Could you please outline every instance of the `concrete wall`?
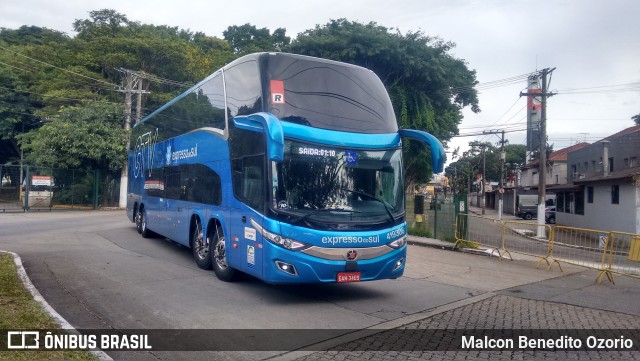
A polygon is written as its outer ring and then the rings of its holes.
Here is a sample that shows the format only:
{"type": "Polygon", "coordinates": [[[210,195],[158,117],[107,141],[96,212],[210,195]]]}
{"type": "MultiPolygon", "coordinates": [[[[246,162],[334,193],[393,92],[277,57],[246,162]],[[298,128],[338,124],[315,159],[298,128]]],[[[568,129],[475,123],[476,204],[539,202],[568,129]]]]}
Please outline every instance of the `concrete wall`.
{"type": "Polygon", "coordinates": [[[585,187],[584,193],[585,201],[584,215],[556,212],[556,220],[557,224],[581,228],[593,229],[607,231],[618,231],[636,233],[640,233],[640,186],[625,180],[617,182],[615,181],[595,183],[590,185],[594,187],[594,203],[587,203],[587,188],[585,187]],[[619,204],[611,204],[611,185],[619,185],[619,204]]]}
{"type": "MultiPolygon", "coordinates": [[[[564,162],[553,162],[551,166],[547,168],[546,182],[547,186],[559,184],[567,184],[567,164],[564,162]]],[[[538,166],[531,168],[523,169],[521,175],[521,179],[520,183],[521,187],[537,187],[539,183],[538,166]]]]}
{"type": "MultiPolygon", "coordinates": [[[[603,169],[608,163],[608,159],[602,159],[603,155],[603,142],[596,142],[584,148],[569,153],[568,156],[567,176],[569,181],[572,181],[574,165],[577,174],[583,174],[585,178],[603,175],[603,169]]],[[[613,159],[613,171],[618,171],[626,168],[640,165],[640,132],[636,132],[619,137],[610,141],[608,152],[608,157],[613,159]]]]}

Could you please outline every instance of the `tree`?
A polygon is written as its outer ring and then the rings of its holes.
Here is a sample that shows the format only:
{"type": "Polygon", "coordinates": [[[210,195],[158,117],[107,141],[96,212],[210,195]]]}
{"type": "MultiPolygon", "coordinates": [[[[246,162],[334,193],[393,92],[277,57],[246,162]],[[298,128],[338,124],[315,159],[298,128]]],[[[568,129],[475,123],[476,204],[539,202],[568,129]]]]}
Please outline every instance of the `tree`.
{"type": "MultiPolygon", "coordinates": [[[[476,84],[475,71],[469,70],[465,62],[452,56],[449,52],[455,44],[430,37],[419,31],[402,34],[398,31],[381,26],[373,22],[366,24],[339,19],[303,32],[285,50],[295,53],[331,59],[359,65],[371,69],[380,77],[390,94],[399,127],[423,130],[432,133],[445,144],[454,135],[458,133],[458,125],[462,119],[462,108],[469,106],[475,112],[479,112],[477,93],[472,87],[476,84]]],[[[428,151],[421,146],[411,143],[404,146],[405,168],[406,184],[429,181],[432,174],[428,151]]]]}
{"type": "Polygon", "coordinates": [[[257,27],[248,23],[240,26],[229,26],[223,33],[223,37],[229,44],[235,54],[241,55],[263,51],[280,51],[290,43],[290,37],[286,37],[286,30],[283,28],[278,28],[271,34],[268,28],[255,28],[257,27]]]}
{"type": "MultiPolygon", "coordinates": [[[[483,150],[484,152],[484,162],[486,165],[486,171],[485,180],[499,182],[500,178],[500,148],[490,143],[473,141],[469,143],[470,149],[464,152],[462,156],[455,162],[451,163],[445,170],[446,175],[452,180],[451,184],[455,192],[459,192],[469,188],[469,181],[475,181],[477,173],[483,173],[483,150]]],[[[522,145],[512,145],[508,144],[504,146],[505,156],[505,174],[502,175],[507,178],[515,173],[519,167],[525,163],[526,151],[526,146],[522,145]]]]}
{"type": "Polygon", "coordinates": [[[631,117],[631,119],[637,124],[635,125],[640,125],[640,114],[638,114],[631,117]]]}
{"type": "Polygon", "coordinates": [[[41,166],[61,168],[96,169],[108,169],[112,171],[119,170],[125,162],[127,153],[126,146],[127,134],[121,127],[123,116],[123,106],[106,103],[93,102],[77,107],[70,107],[64,108],[44,125],[36,130],[17,136],[25,153],[25,159],[31,164],[41,166]]]}

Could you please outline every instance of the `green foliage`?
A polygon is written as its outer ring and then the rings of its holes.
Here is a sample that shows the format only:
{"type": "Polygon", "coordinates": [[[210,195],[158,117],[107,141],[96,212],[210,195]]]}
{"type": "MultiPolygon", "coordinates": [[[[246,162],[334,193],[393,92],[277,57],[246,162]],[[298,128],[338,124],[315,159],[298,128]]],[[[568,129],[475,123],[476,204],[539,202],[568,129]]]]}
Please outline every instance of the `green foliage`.
{"type": "Polygon", "coordinates": [[[430,230],[428,229],[413,227],[408,227],[408,234],[414,236],[429,238],[432,238],[432,234],[430,230]]]}
{"type": "MultiPolygon", "coordinates": [[[[125,160],[122,125],[124,121],[123,113],[110,104],[123,104],[123,95],[114,88],[124,85],[124,75],[119,69],[123,67],[184,83],[193,84],[239,56],[255,51],[286,51],[332,59],[360,65],[373,70],[383,80],[393,102],[399,127],[420,129],[432,133],[444,143],[457,133],[464,106],[479,112],[477,94],[472,88],[476,83],[474,71],[468,69],[466,63],[450,54],[454,44],[430,37],[421,32],[402,33],[373,23],[365,24],[339,19],[303,32],[292,43],[283,27],[271,31],[249,24],[229,26],[221,39],[166,25],[141,24],[114,10],[103,9],[89,12],[89,18],[76,20],[73,25],[77,34],[74,39],[54,30],[25,25],[17,30],[0,28],[0,45],[10,50],[0,52],[0,70],[0,163],[16,162],[20,154],[19,138],[28,161],[41,165],[76,168],[105,167],[117,171],[125,160]],[[53,66],[37,62],[26,57],[45,61],[53,66]]],[[[430,152],[418,143],[407,142],[403,145],[407,183],[425,182],[431,178],[430,152]]],[[[150,92],[142,98],[143,114],[148,114],[186,89],[165,83],[144,81],[143,89],[150,92]]]]}
{"type": "MultiPolygon", "coordinates": [[[[451,184],[455,191],[459,192],[469,188],[469,181],[474,182],[476,173],[482,173],[483,167],[483,148],[485,153],[486,177],[487,180],[499,182],[500,178],[500,148],[490,143],[474,142],[469,143],[470,149],[464,153],[457,161],[452,163],[445,169],[445,173],[451,180],[451,184]]],[[[505,178],[515,174],[518,168],[525,164],[526,150],[526,146],[520,144],[516,145],[507,144],[504,148],[505,154],[505,178]]]]}
{"type": "Polygon", "coordinates": [[[638,114],[631,117],[631,118],[635,123],[636,125],[640,125],[640,114],[638,114]]]}
{"type": "MultiPolygon", "coordinates": [[[[123,104],[123,93],[114,90],[124,84],[124,74],[118,70],[124,68],[147,73],[185,83],[194,83],[202,79],[234,58],[231,48],[224,40],[165,25],[155,26],[131,21],[125,15],[109,9],[90,11],[89,19],[79,19],[74,22],[74,28],[79,34],[73,39],[59,32],[43,28],[24,26],[17,30],[0,28],[0,46],[7,49],[0,49],[0,134],[0,164],[18,162],[20,151],[16,136],[21,133],[27,133],[47,124],[49,132],[61,131],[62,123],[53,125],[47,121],[67,116],[68,109],[95,109],[90,105],[96,102],[109,102],[123,104]]],[[[148,114],[181,93],[186,88],[157,82],[143,81],[143,88],[151,93],[143,96],[143,114],[148,114]]],[[[83,160],[72,157],[69,161],[63,160],[55,165],[60,167],[72,164],[96,164],[97,155],[93,154],[83,160]]],[[[72,135],[81,137],[83,133],[71,131],[67,136],[72,143],[82,144],[85,139],[71,139],[72,135]]],[[[122,160],[122,154],[115,158],[101,161],[111,167],[117,159],[122,160]]],[[[121,128],[125,117],[121,111],[118,121],[112,124],[121,128]]],[[[46,141],[33,135],[23,139],[46,141]]],[[[39,164],[54,162],[43,158],[38,160],[39,164]]],[[[108,158],[116,153],[106,152],[108,158]]],[[[25,148],[25,154],[31,153],[25,148]]]]}
{"type": "Polygon", "coordinates": [[[61,168],[102,169],[119,170],[126,159],[126,144],[128,135],[121,127],[123,111],[122,106],[102,103],[90,103],[79,107],[63,108],[50,122],[34,131],[18,136],[19,140],[25,152],[25,157],[28,162],[34,165],[61,168]]]}
{"type": "MultiPolygon", "coordinates": [[[[429,132],[445,143],[454,135],[458,133],[458,125],[462,118],[461,109],[469,105],[474,112],[479,112],[477,93],[472,87],[476,84],[475,71],[469,70],[465,62],[454,57],[449,53],[455,44],[430,37],[419,31],[402,34],[398,31],[381,26],[373,22],[366,24],[339,19],[303,32],[285,49],[291,52],[336,60],[359,65],[371,69],[380,77],[390,94],[396,113],[396,118],[400,128],[412,128],[429,132]]],[[[420,146],[405,146],[404,150],[406,178],[407,184],[430,181],[432,172],[427,150],[420,146]]]]}
{"type": "Polygon", "coordinates": [[[257,27],[248,23],[240,26],[229,26],[223,33],[224,38],[230,45],[234,53],[241,55],[257,52],[266,51],[282,51],[290,42],[290,37],[286,37],[286,30],[283,28],[278,28],[271,34],[268,28],[255,28],[257,27]]]}

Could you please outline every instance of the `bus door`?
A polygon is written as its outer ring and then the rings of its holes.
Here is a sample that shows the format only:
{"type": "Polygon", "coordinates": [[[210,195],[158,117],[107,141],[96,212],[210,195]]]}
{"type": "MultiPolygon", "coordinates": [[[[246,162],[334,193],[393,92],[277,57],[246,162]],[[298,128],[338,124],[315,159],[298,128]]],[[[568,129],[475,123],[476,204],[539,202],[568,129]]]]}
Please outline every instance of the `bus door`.
{"type": "Polygon", "coordinates": [[[262,277],[262,239],[255,225],[262,227],[262,216],[258,210],[262,210],[265,205],[265,183],[264,154],[260,155],[248,156],[232,160],[232,172],[234,192],[238,201],[231,211],[231,242],[230,246],[234,248],[232,252],[232,263],[241,270],[257,277],[262,277]]]}

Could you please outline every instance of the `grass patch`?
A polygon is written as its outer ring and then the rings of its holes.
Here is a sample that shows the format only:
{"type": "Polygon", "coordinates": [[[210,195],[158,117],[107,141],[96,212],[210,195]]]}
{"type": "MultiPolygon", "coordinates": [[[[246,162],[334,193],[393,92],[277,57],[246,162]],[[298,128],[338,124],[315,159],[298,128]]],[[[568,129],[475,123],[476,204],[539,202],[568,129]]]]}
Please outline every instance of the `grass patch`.
{"type": "MultiPolygon", "coordinates": [[[[0,252],[0,330],[59,329],[55,323],[41,308],[24,287],[16,271],[12,255],[0,252]]],[[[94,355],[86,351],[0,351],[0,360],[27,360],[31,361],[44,360],[98,360],[94,355]]],[[[6,338],[0,341],[6,347],[6,338]]],[[[41,346],[44,340],[40,339],[41,346]]],[[[7,336],[3,334],[3,338],[7,336]]]]}
{"type": "Polygon", "coordinates": [[[412,227],[408,227],[408,233],[409,235],[423,237],[428,238],[432,238],[432,234],[431,234],[430,230],[421,228],[412,227]]]}

